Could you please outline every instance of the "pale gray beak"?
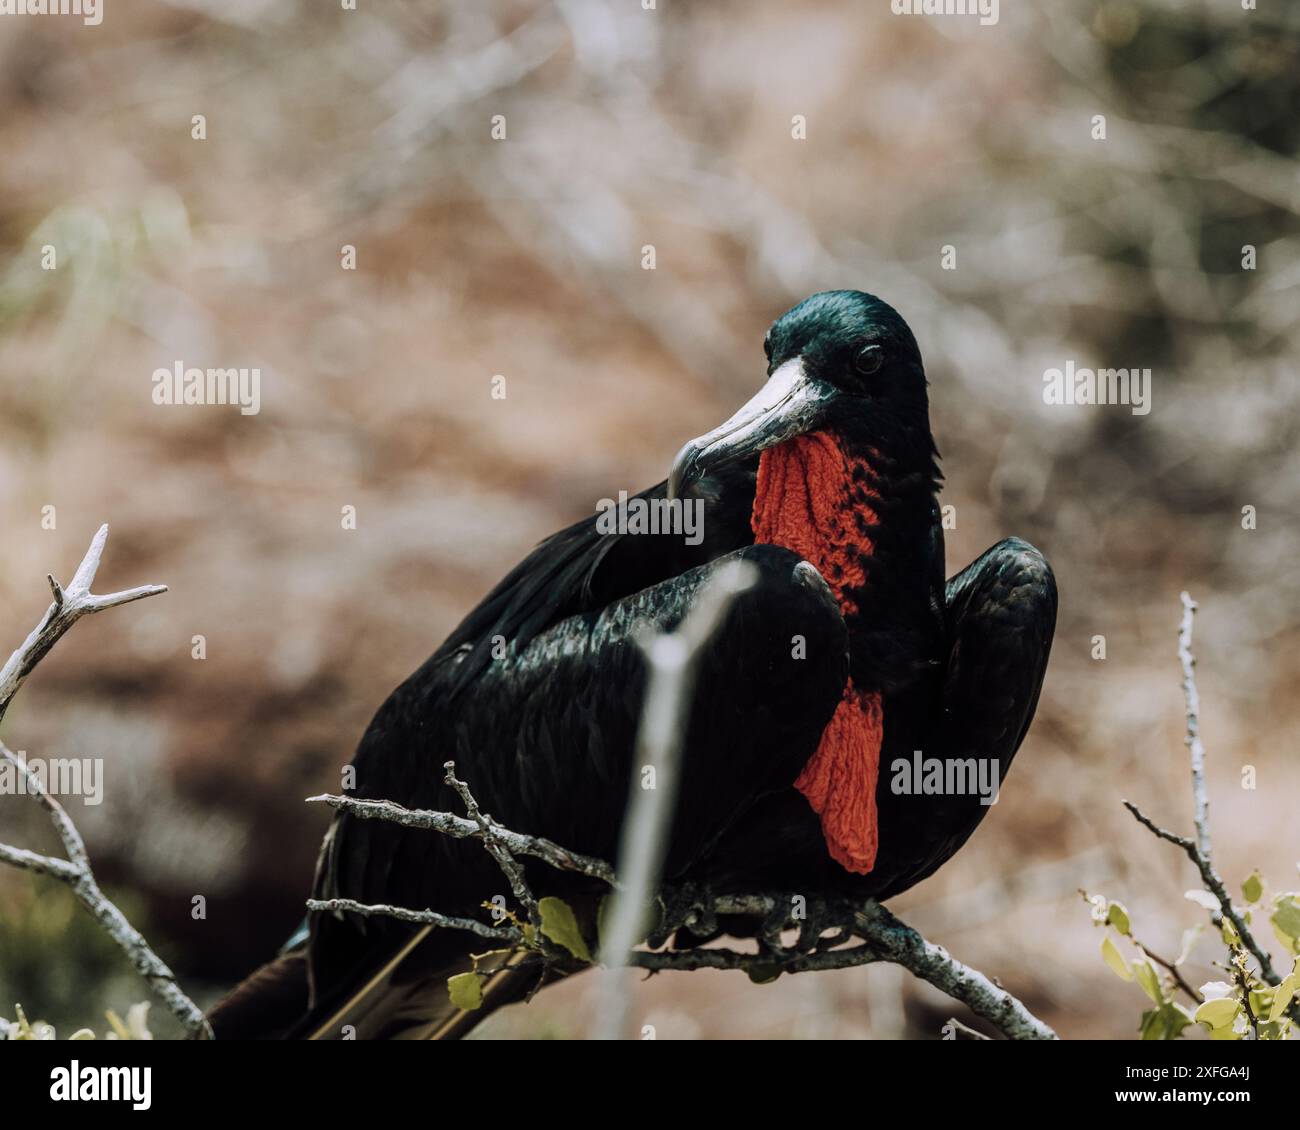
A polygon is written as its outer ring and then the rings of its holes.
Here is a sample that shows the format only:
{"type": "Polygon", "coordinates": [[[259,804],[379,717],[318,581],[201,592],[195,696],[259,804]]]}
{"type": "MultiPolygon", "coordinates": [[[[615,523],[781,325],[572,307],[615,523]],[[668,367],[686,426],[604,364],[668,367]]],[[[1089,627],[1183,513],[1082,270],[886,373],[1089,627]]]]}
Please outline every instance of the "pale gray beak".
{"type": "Polygon", "coordinates": [[[668,498],[672,499],[715,468],[753,455],[793,438],[816,430],[828,420],[827,408],[841,394],[833,385],[806,375],[801,356],[782,364],[769,378],[757,394],[721,426],[685,444],[675,458],[668,480],[668,498]]]}

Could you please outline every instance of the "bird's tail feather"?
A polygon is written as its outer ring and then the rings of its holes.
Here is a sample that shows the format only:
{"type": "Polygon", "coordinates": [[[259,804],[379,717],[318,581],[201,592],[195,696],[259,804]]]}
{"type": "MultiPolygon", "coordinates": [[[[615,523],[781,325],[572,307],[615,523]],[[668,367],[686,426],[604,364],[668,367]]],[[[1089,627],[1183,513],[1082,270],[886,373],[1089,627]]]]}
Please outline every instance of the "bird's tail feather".
{"type": "Polygon", "coordinates": [[[308,1009],[309,994],[306,953],[300,949],[284,954],[254,972],[209,1011],[208,1018],[217,1039],[236,1039],[259,1040],[284,1038],[308,1009]]]}

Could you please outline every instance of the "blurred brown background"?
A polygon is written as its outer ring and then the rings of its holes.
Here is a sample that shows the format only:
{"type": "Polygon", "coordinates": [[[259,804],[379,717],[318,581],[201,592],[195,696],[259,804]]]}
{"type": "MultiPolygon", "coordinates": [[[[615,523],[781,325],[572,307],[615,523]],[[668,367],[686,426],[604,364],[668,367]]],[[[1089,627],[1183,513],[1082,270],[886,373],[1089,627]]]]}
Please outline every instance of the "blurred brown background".
{"type": "MultiPolygon", "coordinates": [[[[1062,589],[1061,621],[1042,706],[999,804],[964,851],[894,908],[931,938],[1002,982],[1067,1037],[1133,1038],[1144,998],[1104,969],[1078,886],[1126,901],[1138,935],[1163,954],[1204,914],[1180,895],[1195,883],[1190,864],[1136,826],[1118,803],[1132,797],[1165,825],[1191,826],[1175,637],[1181,587],[1203,603],[1197,642],[1218,864],[1233,886],[1258,865],[1278,889],[1296,886],[1300,463],[1296,382],[1300,10],[1178,0],[1003,3],[998,21],[892,15],[887,0],[806,3],[603,0],[327,3],[322,0],[110,0],[100,28],[67,16],[0,19],[0,651],[18,645],[49,603],[44,573],[68,579],[99,522],[112,524],[99,589],[165,581],[169,595],[79,625],[42,665],[5,720],[4,740],[35,757],[105,757],[105,804],[72,808],[107,888],[205,1001],[266,958],[299,920],[325,815],[301,799],[333,788],[373,710],[505,570],[547,533],[593,511],[596,499],[660,480],[679,445],[727,416],[762,380],[761,336],[771,319],[808,292],[866,288],[898,307],[922,343],[956,530],[948,533],[950,573],[1000,537],[1019,533],[1048,553],[1062,589]],[[180,360],[199,367],[261,366],[263,411],[153,405],[151,372],[180,360]],[[1065,363],[1154,369],[1153,411],[1043,405],[1042,373],[1065,363]],[[342,245],[357,247],[358,270],[339,269],[342,245]],[[358,530],[340,529],[342,506],[357,507],[358,530]],[[1258,790],[1240,787],[1242,765],[1258,768],[1258,790]],[[207,141],[190,138],[194,114],[207,116],[207,141]],[[58,270],[40,269],[45,244],[58,248],[58,270]],[[190,919],[194,894],[208,898],[207,920],[190,919]],[[1258,248],[1258,270],[1241,269],[1244,244],[1258,248]]],[[[751,984],[737,974],[664,975],[641,987],[637,1008],[661,1037],[935,1037],[953,1005],[889,966],[751,984]]],[[[149,994],[56,883],[0,871],[0,1005],[75,1027],[149,994]]],[[[582,978],[491,1020],[483,1035],[581,1035],[592,997],[582,978]]],[[[30,799],[0,797],[0,839],[53,850],[52,834],[30,799]]],[[[1205,944],[1190,975],[1216,976],[1205,944]]]]}

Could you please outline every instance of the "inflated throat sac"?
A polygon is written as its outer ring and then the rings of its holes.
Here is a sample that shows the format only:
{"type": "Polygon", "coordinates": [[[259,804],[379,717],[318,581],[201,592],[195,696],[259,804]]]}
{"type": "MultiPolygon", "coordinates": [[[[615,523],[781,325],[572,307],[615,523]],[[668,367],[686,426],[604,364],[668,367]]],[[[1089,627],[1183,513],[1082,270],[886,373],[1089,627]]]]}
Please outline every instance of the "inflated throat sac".
{"type": "MultiPolygon", "coordinates": [[[[846,617],[858,610],[849,592],[866,584],[865,560],[874,548],[860,527],[876,525],[877,517],[870,504],[872,492],[853,478],[860,461],[849,458],[832,432],[819,432],[798,437],[761,453],[751,524],[756,542],[784,546],[815,566],[826,580],[846,617]]],[[[848,871],[865,875],[873,869],[878,849],[878,816],[875,798],[883,736],[883,711],[879,692],[860,692],[849,679],[835,712],[794,785],[818,815],[829,855],[848,871]]]]}

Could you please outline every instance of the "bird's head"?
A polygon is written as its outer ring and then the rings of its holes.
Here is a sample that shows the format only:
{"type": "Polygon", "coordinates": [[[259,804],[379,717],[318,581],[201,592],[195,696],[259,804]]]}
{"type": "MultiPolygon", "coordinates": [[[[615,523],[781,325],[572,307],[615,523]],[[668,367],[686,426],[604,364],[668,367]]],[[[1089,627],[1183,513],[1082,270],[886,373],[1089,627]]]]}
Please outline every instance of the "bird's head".
{"type": "Polygon", "coordinates": [[[758,392],[724,424],[688,442],[676,456],[668,482],[669,497],[675,497],[713,470],[749,457],[799,436],[831,427],[851,442],[903,458],[914,445],[917,457],[928,463],[933,453],[929,432],[925,373],[915,339],[903,318],[891,306],[865,292],[840,290],[817,293],[785,312],[771,326],[763,342],[768,361],[767,379],[758,392]]]}

